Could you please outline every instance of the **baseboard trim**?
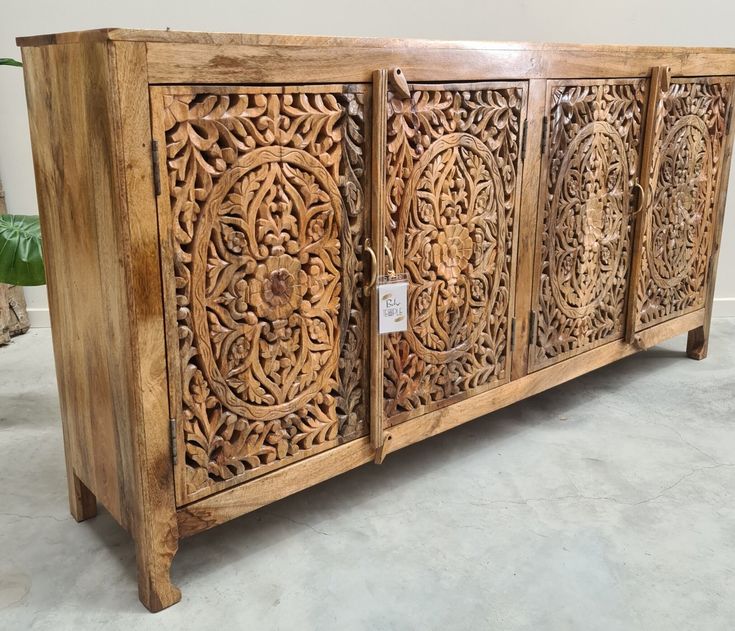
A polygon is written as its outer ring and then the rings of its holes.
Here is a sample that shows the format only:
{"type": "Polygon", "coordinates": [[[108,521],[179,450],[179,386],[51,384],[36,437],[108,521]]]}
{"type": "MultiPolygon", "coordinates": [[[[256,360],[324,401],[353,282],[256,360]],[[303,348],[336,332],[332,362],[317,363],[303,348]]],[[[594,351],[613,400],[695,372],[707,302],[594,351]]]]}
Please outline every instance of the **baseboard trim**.
{"type": "Polygon", "coordinates": [[[713,318],[728,317],[735,317],[735,298],[715,298],[713,306],[713,318]]]}
{"type": "MultiPolygon", "coordinates": [[[[735,298],[715,298],[713,308],[713,317],[717,318],[726,317],[735,317],[735,298]]],[[[31,327],[36,328],[50,328],[50,321],[49,312],[47,308],[29,308],[28,313],[31,327]]]]}
{"type": "Polygon", "coordinates": [[[28,308],[27,311],[31,328],[50,328],[50,317],[48,308],[28,308]]]}

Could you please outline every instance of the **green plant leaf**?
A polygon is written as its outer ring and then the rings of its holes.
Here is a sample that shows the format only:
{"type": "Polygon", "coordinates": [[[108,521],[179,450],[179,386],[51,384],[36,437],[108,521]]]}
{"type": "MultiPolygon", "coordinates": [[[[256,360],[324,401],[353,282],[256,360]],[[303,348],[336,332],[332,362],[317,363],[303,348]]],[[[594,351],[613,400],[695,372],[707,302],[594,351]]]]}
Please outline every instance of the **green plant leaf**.
{"type": "Polygon", "coordinates": [[[16,285],[32,286],[45,284],[45,276],[43,263],[40,225],[38,216],[18,215],[0,215],[0,282],[16,285]]]}
{"type": "Polygon", "coordinates": [[[23,63],[19,61],[11,58],[0,58],[0,65],[7,65],[11,66],[22,67],[23,63]]]}

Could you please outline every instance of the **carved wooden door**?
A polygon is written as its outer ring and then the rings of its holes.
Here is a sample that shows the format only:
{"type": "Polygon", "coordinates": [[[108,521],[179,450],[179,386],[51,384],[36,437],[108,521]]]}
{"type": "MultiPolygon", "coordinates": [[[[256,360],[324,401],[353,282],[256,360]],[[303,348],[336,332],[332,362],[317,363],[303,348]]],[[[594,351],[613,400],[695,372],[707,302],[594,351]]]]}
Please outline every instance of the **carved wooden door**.
{"type": "Polygon", "coordinates": [[[185,503],[367,434],[366,356],[369,312],[365,303],[362,256],[367,216],[365,211],[367,87],[331,85],[304,87],[153,87],[154,134],[161,149],[160,170],[167,175],[159,197],[172,410],[176,427],[178,502],[185,503]]]}
{"type": "Polygon", "coordinates": [[[527,97],[526,83],[412,84],[408,98],[388,89],[385,110],[386,126],[384,216],[384,272],[409,275],[409,330],[384,336],[380,341],[383,415],[382,423],[385,428],[510,381],[511,323],[516,256],[517,216],[520,192],[521,148],[527,97]]]}
{"type": "Polygon", "coordinates": [[[663,73],[656,90],[652,124],[652,149],[647,170],[647,199],[640,248],[640,274],[636,281],[634,311],[629,328],[636,331],[704,307],[707,281],[714,237],[728,110],[732,99],[733,81],[732,77],[679,78],[669,81],[667,73],[663,73]]]}
{"type": "Polygon", "coordinates": [[[622,337],[624,333],[628,275],[631,252],[631,229],[637,196],[633,193],[638,181],[642,135],[642,116],[647,95],[647,80],[576,80],[548,82],[544,141],[539,194],[539,217],[529,358],[529,370],[535,370],[622,337]]]}

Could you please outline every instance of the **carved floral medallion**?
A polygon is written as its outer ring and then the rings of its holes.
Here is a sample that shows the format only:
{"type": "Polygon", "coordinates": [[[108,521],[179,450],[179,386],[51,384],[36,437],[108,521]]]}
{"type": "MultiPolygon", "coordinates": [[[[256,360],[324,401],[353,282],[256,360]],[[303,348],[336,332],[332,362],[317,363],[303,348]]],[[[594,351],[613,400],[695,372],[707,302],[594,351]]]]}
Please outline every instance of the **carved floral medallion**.
{"type": "Polygon", "coordinates": [[[364,306],[361,253],[364,224],[364,95],[338,91],[318,93],[237,89],[231,93],[175,93],[163,97],[172,214],[174,222],[175,281],[181,377],[181,412],[185,450],[185,498],[191,499],[366,433],[364,306]]]}
{"type": "Polygon", "coordinates": [[[728,104],[731,98],[731,84],[727,81],[694,79],[674,81],[658,105],[655,122],[657,143],[651,167],[653,190],[650,214],[643,245],[643,276],[638,285],[638,329],[704,306],[707,271],[712,244],[715,207],[728,104]]]}
{"type": "Polygon", "coordinates": [[[531,369],[539,368],[580,351],[621,337],[623,333],[627,278],[630,254],[632,200],[631,191],[637,176],[641,138],[641,121],[646,85],[644,81],[622,81],[613,83],[559,84],[551,94],[545,180],[539,284],[537,288],[537,326],[530,355],[531,369]]]}
{"type": "Polygon", "coordinates": [[[395,271],[409,275],[409,331],[386,336],[384,343],[384,410],[389,424],[400,422],[416,414],[450,402],[453,397],[477,392],[503,382],[507,376],[508,333],[513,233],[517,195],[517,176],[523,95],[520,87],[513,86],[489,87],[414,87],[410,100],[388,95],[388,217],[386,235],[387,263],[395,271]]]}

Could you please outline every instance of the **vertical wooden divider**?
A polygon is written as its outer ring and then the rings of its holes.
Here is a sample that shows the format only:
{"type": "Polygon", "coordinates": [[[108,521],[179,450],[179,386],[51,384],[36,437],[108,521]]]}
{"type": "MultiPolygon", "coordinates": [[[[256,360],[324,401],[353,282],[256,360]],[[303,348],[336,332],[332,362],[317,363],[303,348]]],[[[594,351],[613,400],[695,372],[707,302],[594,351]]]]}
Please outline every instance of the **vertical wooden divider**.
{"type": "Polygon", "coordinates": [[[643,200],[638,199],[638,206],[640,213],[635,219],[634,230],[632,242],[632,256],[630,268],[626,311],[625,332],[625,341],[632,344],[635,338],[638,309],[638,302],[637,291],[642,271],[643,239],[646,232],[649,215],[650,202],[653,197],[653,187],[651,163],[656,142],[656,113],[662,89],[662,78],[668,76],[668,68],[659,65],[651,70],[644,128],[643,146],[639,171],[639,195],[643,194],[643,200]]]}
{"type": "Polygon", "coordinates": [[[521,200],[516,225],[519,232],[517,250],[517,269],[515,289],[515,304],[514,311],[516,322],[516,342],[511,364],[511,381],[528,374],[528,363],[531,304],[533,289],[535,262],[534,258],[538,216],[538,205],[541,159],[541,140],[546,94],[546,80],[529,80],[528,85],[528,94],[526,116],[528,127],[523,150],[525,153],[520,180],[522,188],[521,200]]]}
{"type": "MultiPolygon", "coordinates": [[[[383,273],[385,253],[384,247],[385,205],[386,201],[385,186],[385,171],[384,164],[386,152],[387,132],[387,116],[386,112],[387,102],[388,70],[380,69],[373,72],[372,111],[372,123],[371,168],[372,172],[371,209],[371,226],[372,246],[375,252],[375,261],[378,276],[383,273]]],[[[376,457],[382,456],[384,439],[383,388],[383,364],[382,359],[383,341],[377,329],[378,317],[377,290],[374,286],[371,291],[372,319],[372,329],[370,337],[370,431],[371,443],[376,452],[376,457]]]]}

